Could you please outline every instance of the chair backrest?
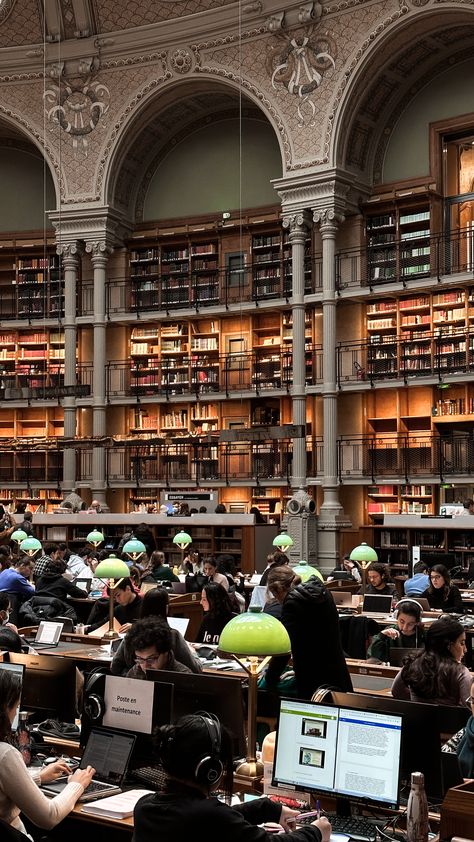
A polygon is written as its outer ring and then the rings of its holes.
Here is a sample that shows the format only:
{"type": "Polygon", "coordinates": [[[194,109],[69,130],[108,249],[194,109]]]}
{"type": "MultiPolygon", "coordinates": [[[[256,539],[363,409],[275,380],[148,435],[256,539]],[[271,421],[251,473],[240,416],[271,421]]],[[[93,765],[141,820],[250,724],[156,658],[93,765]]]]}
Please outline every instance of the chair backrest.
{"type": "Polygon", "coordinates": [[[29,837],[6,822],[0,818],[0,835],[3,842],[29,842],[30,837],[29,837]]]}

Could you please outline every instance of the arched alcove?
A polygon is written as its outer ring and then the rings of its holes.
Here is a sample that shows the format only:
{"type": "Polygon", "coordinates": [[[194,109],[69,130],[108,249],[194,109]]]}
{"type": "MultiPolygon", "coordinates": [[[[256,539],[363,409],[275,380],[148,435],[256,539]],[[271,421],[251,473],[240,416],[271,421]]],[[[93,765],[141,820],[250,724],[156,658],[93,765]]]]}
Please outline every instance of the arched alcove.
{"type": "Polygon", "coordinates": [[[47,228],[51,227],[45,212],[56,208],[56,196],[54,184],[50,171],[37,147],[18,132],[5,123],[0,122],[0,180],[3,195],[8,199],[0,208],[0,232],[23,231],[47,228]]]}

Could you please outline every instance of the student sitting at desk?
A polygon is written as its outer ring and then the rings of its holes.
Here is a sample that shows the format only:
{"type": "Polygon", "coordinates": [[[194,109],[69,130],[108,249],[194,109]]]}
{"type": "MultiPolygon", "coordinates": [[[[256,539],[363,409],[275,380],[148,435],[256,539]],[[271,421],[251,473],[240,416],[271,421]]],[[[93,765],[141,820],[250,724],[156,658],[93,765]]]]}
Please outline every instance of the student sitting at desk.
{"type": "Polygon", "coordinates": [[[430,585],[421,596],[428,599],[431,609],[464,614],[464,608],[460,591],[457,587],[451,584],[450,574],[445,566],[441,564],[435,564],[430,571],[430,585]]]}
{"type": "Polygon", "coordinates": [[[448,705],[465,705],[471,689],[472,676],[469,670],[461,663],[466,651],[466,634],[464,628],[456,619],[446,615],[435,621],[426,631],[425,650],[406,663],[394,679],[391,692],[394,698],[448,705]]]}
{"type": "Polygon", "coordinates": [[[367,570],[367,576],[369,583],[366,587],[366,594],[390,595],[395,592],[395,584],[389,581],[390,576],[388,566],[380,563],[372,563],[367,570]]]}
{"type": "Polygon", "coordinates": [[[163,552],[155,550],[150,557],[149,568],[149,574],[156,582],[163,581],[178,582],[179,578],[178,577],[169,566],[165,565],[165,556],[163,552]]]}
{"type": "Polygon", "coordinates": [[[147,670],[166,670],[180,672],[191,673],[190,669],[175,659],[172,648],[171,630],[165,620],[155,617],[149,617],[138,621],[133,626],[128,634],[128,644],[134,658],[134,667],[127,673],[128,677],[146,679],[147,670]]]}
{"type": "Polygon", "coordinates": [[[204,613],[204,617],[196,637],[196,643],[213,644],[218,644],[222,630],[232,618],[236,616],[229,595],[222,585],[211,581],[204,586],[201,595],[201,603],[204,613]]]}
{"type": "Polygon", "coordinates": [[[35,594],[35,590],[28,580],[33,570],[34,564],[34,560],[28,556],[21,556],[16,562],[14,566],[6,569],[0,573],[0,591],[5,591],[16,594],[21,598],[27,599],[35,594]]]}
{"type": "Polygon", "coordinates": [[[374,636],[367,652],[367,657],[376,661],[385,663],[390,661],[390,651],[392,647],[413,648],[421,648],[424,644],[424,632],[421,625],[422,609],[419,603],[410,599],[403,599],[398,602],[396,609],[396,625],[384,628],[381,632],[374,636]]]}
{"type": "MultiPolygon", "coordinates": [[[[142,797],[135,807],[133,842],[185,842],[202,833],[207,842],[221,842],[222,838],[229,842],[267,842],[274,837],[263,828],[255,826],[265,821],[280,823],[287,832],[296,813],[288,808],[265,799],[257,799],[233,808],[229,806],[233,781],[232,744],[229,734],[211,714],[203,712],[195,715],[182,717],[176,724],[161,727],[156,734],[155,751],[168,777],[165,791],[142,797]],[[220,802],[212,793],[218,787],[225,792],[227,803],[220,802]]],[[[326,818],[320,818],[311,824],[284,836],[290,842],[329,842],[331,826],[326,818]]]]}
{"type": "MultiPolygon", "coordinates": [[[[130,630],[132,623],[139,618],[141,606],[141,595],[136,591],[130,578],[125,576],[117,585],[114,589],[114,598],[116,605],[114,612],[114,616],[121,625],[119,631],[123,634],[130,630]]],[[[100,627],[107,620],[109,603],[108,599],[97,600],[88,618],[88,631],[92,631],[100,627]]]]}
{"type": "Polygon", "coordinates": [[[474,678],[469,696],[466,700],[466,704],[469,704],[471,709],[471,715],[467,722],[465,727],[452,736],[445,745],[442,746],[442,751],[457,753],[462,774],[466,778],[474,778],[474,678]]]}
{"type": "MultiPolygon", "coordinates": [[[[161,618],[168,626],[167,619],[169,600],[169,595],[167,589],[158,587],[152,589],[145,594],[141,602],[140,619],[147,617],[161,618]]],[[[172,651],[177,661],[187,667],[194,673],[202,673],[202,666],[181,634],[175,629],[170,628],[172,651]]],[[[134,665],[135,659],[134,653],[131,648],[129,634],[127,634],[113,658],[110,669],[112,675],[126,675],[134,665]]]]}
{"type": "Polygon", "coordinates": [[[84,598],[84,591],[75,585],[64,576],[67,566],[66,560],[60,559],[56,559],[49,562],[44,572],[36,581],[36,596],[51,596],[66,602],[68,596],[75,598],[84,598]]]}
{"type": "Polygon", "coordinates": [[[20,818],[20,811],[39,828],[50,829],[56,825],[68,814],[91,781],[95,770],[89,766],[83,770],[76,770],[61,794],[50,800],[40,790],[37,784],[53,780],[65,772],[64,764],[57,763],[31,774],[27,769],[20,753],[8,740],[10,736],[12,724],[20,701],[21,687],[21,679],[17,673],[3,670],[0,673],[0,818],[20,831],[26,833],[23,823],[20,818]]]}

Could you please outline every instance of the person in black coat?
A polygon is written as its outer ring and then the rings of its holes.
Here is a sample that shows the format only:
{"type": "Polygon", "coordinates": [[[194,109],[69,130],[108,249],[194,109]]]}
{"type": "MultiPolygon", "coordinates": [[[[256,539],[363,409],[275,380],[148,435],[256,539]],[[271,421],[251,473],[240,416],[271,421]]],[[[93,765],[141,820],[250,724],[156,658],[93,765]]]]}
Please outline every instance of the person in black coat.
{"type": "MultiPolygon", "coordinates": [[[[267,588],[282,605],[281,621],[288,631],[291,643],[291,651],[297,691],[297,696],[302,699],[310,699],[314,692],[322,685],[329,685],[347,693],[353,690],[340,639],[338,614],[335,603],[330,593],[317,577],[313,576],[303,584],[290,567],[275,567],[269,574],[267,588]]],[[[266,689],[275,689],[288,660],[288,656],[272,657],[265,676],[266,689]]]]}
{"type": "Polygon", "coordinates": [[[430,580],[430,586],[423,592],[422,597],[427,599],[432,610],[441,610],[445,613],[452,612],[462,614],[464,613],[464,607],[460,591],[456,586],[451,584],[451,578],[448,570],[443,564],[436,564],[431,569],[429,574],[430,580]]]}
{"type": "Polygon", "coordinates": [[[75,598],[84,599],[85,594],[83,590],[76,586],[63,575],[66,570],[67,564],[63,559],[57,559],[49,562],[43,574],[41,574],[36,583],[36,596],[51,596],[66,602],[68,596],[75,598]]]}
{"type": "MultiPolygon", "coordinates": [[[[296,812],[283,805],[273,802],[266,798],[260,798],[233,808],[213,797],[211,792],[218,788],[224,791],[229,803],[233,784],[232,743],[229,734],[212,714],[202,712],[195,715],[181,717],[176,724],[161,727],[156,733],[155,744],[156,753],[168,777],[164,792],[147,795],[138,801],[134,813],[134,829],[133,842],[185,842],[200,834],[209,842],[268,842],[275,837],[258,824],[265,822],[279,822],[286,831],[291,830],[296,812]]],[[[286,834],[283,838],[289,842],[329,842],[331,826],[325,816],[312,823],[286,834]]]]}

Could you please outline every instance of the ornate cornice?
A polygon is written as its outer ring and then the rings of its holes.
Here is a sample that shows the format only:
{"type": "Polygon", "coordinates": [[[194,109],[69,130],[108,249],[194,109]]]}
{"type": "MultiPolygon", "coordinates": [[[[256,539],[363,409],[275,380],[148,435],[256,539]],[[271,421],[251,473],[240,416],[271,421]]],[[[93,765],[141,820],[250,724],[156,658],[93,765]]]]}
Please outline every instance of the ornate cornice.
{"type": "Polygon", "coordinates": [[[334,208],[342,214],[354,213],[358,210],[361,188],[348,173],[331,170],[320,174],[291,176],[273,181],[275,189],[281,200],[284,215],[290,214],[307,209],[323,211],[330,208],[334,208]]]}
{"type": "MultiPolygon", "coordinates": [[[[84,209],[83,211],[62,209],[61,212],[50,212],[49,216],[56,233],[59,245],[83,241],[89,245],[95,243],[104,243],[106,249],[121,243],[123,238],[129,231],[129,227],[121,215],[115,209],[102,206],[84,209]]],[[[92,250],[87,247],[88,251],[92,250]]]]}

